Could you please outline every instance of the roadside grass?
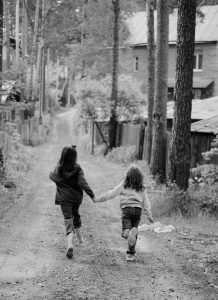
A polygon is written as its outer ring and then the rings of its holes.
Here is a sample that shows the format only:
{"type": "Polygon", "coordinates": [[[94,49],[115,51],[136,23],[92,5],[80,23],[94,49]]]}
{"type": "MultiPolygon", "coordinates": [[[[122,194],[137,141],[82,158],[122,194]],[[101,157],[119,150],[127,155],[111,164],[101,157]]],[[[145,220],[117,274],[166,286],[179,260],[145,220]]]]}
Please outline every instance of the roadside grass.
{"type": "MultiPolygon", "coordinates": [[[[148,165],[144,160],[142,161],[136,160],[135,147],[131,146],[126,147],[120,147],[116,148],[106,155],[105,159],[113,163],[122,165],[126,168],[129,164],[133,163],[137,165],[142,169],[144,176],[146,189],[151,203],[153,216],[157,218],[166,217],[174,217],[179,218],[183,217],[188,218],[192,218],[200,216],[218,216],[218,185],[210,182],[205,182],[200,185],[193,184],[192,180],[190,180],[189,189],[185,192],[181,191],[176,185],[169,182],[165,184],[161,184],[154,178],[150,174],[148,165]]],[[[103,155],[105,151],[105,145],[95,146],[95,156],[103,155]]],[[[87,134],[83,140],[85,141],[85,145],[89,145],[90,138],[87,134]]],[[[86,146],[85,149],[90,152],[91,148],[86,146]]]]}

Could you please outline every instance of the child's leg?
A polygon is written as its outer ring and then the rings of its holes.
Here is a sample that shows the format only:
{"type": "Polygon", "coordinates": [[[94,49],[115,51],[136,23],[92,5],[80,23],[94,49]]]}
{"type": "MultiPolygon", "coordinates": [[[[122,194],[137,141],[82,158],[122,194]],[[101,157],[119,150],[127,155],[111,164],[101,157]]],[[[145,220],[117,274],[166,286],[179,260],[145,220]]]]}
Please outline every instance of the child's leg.
{"type": "Polygon", "coordinates": [[[81,218],[79,212],[79,206],[73,206],[72,209],[73,218],[73,222],[75,230],[76,235],[79,242],[81,245],[84,241],[81,233],[80,227],[81,229],[81,218]]]}
{"type": "Polygon", "coordinates": [[[132,226],[131,220],[129,216],[129,212],[128,208],[124,208],[123,210],[122,208],[122,218],[121,216],[122,224],[122,237],[126,239],[128,238],[130,230],[131,230],[132,226]]]}
{"type": "Polygon", "coordinates": [[[64,221],[66,233],[67,241],[67,251],[66,256],[69,258],[73,258],[73,247],[74,229],[73,221],[72,210],[72,206],[64,206],[62,205],[61,207],[62,213],[64,217],[64,221]]]}
{"type": "Polygon", "coordinates": [[[131,230],[128,237],[128,246],[129,248],[127,253],[133,255],[136,253],[135,248],[137,240],[138,234],[138,226],[140,222],[141,216],[141,208],[135,207],[130,207],[129,209],[129,213],[130,213],[132,229],[131,230]]]}

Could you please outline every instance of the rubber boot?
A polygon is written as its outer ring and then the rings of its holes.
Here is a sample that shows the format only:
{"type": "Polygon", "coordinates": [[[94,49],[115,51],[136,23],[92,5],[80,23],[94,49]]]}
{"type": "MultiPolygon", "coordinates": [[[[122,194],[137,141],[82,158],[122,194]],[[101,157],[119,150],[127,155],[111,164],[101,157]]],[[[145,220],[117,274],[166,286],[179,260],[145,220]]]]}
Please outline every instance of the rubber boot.
{"type": "Polygon", "coordinates": [[[67,235],[67,251],[66,256],[69,258],[67,259],[72,259],[73,257],[73,242],[74,234],[75,233],[71,232],[67,235]]]}
{"type": "Polygon", "coordinates": [[[84,242],[81,232],[80,228],[76,228],[75,230],[77,238],[79,242],[79,244],[83,244],[84,242]]]}

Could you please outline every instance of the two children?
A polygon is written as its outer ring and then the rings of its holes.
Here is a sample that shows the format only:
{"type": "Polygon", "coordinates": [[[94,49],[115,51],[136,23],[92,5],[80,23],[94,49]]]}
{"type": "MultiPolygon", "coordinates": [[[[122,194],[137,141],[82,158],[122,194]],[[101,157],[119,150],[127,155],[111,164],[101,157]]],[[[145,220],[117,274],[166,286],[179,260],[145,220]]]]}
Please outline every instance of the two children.
{"type": "Polygon", "coordinates": [[[50,173],[50,179],[54,181],[57,187],[55,203],[61,205],[61,209],[64,217],[68,245],[66,254],[68,258],[73,258],[73,242],[74,234],[75,232],[80,243],[84,243],[80,232],[81,220],[79,213],[79,208],[82,202],[83,190],[87,193],[94,202],[101,202],[109,200],[118,196],[120,197],[120,205],[122,213],[122,237],[128,240],[128,246],[126,260],[131,261],[135,260],[135,249],[138,233],[138,226],[141,219],[142,212],[142,208],[144,208],[149,221],[153,223],[153,220],[149,200],[145,190],[143,174],[139,168],[134,165],[130,167],[123,181],[111,190],[98,197],[96,197],[85,179],[83,170],[77,163],[77,152],[74,146],[69,147],[64,147],[58,164],[54,171],[50,173]]]}

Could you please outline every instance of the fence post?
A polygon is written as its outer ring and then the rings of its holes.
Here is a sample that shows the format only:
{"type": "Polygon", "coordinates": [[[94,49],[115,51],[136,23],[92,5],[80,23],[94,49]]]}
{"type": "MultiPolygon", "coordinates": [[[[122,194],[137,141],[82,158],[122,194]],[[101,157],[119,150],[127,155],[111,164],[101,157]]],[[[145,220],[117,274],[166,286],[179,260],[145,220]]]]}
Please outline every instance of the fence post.
{"type": "Polygon", "coordinates": [[[93,120],[92,125],[92,139],[91,152],[92,156],[94,153],[94,134],[95,130],[94,125],[95,127],[95,123],[93,120]]]}
{"type": "Polygon", "coordinates": [[[138,159],[141,160],[142,160],[143,156],[144,139],[145,135],[145,128],[144,124],[142,124],[140,130],[139,144],[139,148],[138,159]]]}

